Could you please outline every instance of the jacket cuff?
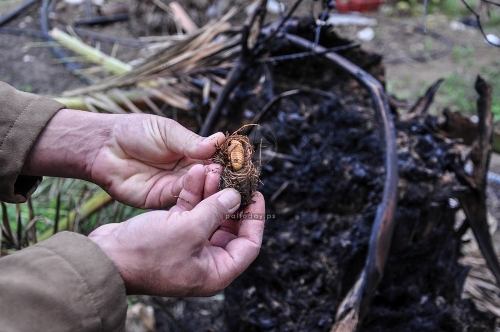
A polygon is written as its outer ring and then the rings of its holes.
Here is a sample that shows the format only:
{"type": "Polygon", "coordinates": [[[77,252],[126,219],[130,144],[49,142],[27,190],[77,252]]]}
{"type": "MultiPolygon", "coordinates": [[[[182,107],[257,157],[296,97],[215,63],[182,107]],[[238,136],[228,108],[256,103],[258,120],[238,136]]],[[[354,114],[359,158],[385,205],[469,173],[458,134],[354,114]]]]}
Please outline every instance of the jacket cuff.
{"type": "Polygon", "coordinates": [[[26,158],[32,146],[47,123],[57,111],[66,106],[52,99],[29,93],[18,91],[6,83],[0,82],[0,112],[1,116],[0,123],[0,200],[13,203],[25,202],[41,181],[41,177],[25,176],[19,176],[26,158]]]}
{"type": "Polygon", "coordinates": [[[114,264],[99,247],[85,236],[69,232],[62,232],[32,247],[24,249],[12,255],[0,259],[0,315],[17,331],[106,331],[124,331],[127,306],[125,286],[114,264]]]}

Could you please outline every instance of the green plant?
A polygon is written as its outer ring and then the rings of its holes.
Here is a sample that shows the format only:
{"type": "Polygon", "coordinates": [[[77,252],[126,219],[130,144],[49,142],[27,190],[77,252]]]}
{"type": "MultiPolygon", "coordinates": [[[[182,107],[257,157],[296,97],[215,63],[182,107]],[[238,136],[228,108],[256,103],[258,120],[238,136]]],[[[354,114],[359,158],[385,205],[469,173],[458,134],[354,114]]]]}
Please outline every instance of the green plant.
{"type": "Polygon", "coordinates": [[[13,250],[18,250],[29,245],[30,242],[36,238],[36,230],[34,226],[36,222],[31,201],[28,201],[27,206],[29,213],[29,220],[33,220],[29,223],[23,222],[22,211],[21,213],[22,206],[19,204],[13,205],[9,205],[3,202],[0,202],[2,217],[1,219],[0,230],[1,235],[0,240],[0,255],[2,256],[7,254],[13,250]]]}
{"type": "MultiPolygon", "coordinates": [[[[450,19],[456,19],[468,13],[467,9],[460,0],[428,0],[427,11],[428,13],[433,14],[439,13],[444,15],[450,19]]],[[[418,2],[415,6],[422,6],[422,2],[418,2]]]]}
{"type": "Polygon", "coordinates": [[[498,27],[496,26],[500,25],[500,10],[496,9],[498,10],[490,12],[490,16],[488,22],[486,22],[485,26],[488,27],[493,26],[498,27]]]}
{"type": "Polygon", "coordinates": [[[458,63],[461,64],[468,64],[473,58],[475,54],[475,50],[473,46],[469,46],[457,45],[452,48],[452,52],[453,60],[458,63]]]}
{"type": "Polygon", "coordinates": [[[1,203],[0,248],[3,255],[30,245],[46,238],[53,234],[55,230],[59,231],[68,230],[75,231],[83,234],[87,234],[100,225],[112,222],[120,222],[145,211],[126,206],[110,199],[108,195],[97,186],[81,180],[52,178],[46,177],[27,204],[9,204],[1,203]]]}
{"type": "Polygon", "coordinates": [[[494,64],[487,67],[481,68],[480,72],[484,77],[492,86],[493,91],[492,96],[492,111],[494,115],[496,121],[500,121],[500,66],[500,62],[498,59],[494,64]]]}
{"type": "Polygon", "coordinates": [[[127,301],[128,307],[129,307],[139,302],[140,302],[140,300],[139,296],[135,295],[131,295],[127,296],[127,301]]]}
{"type": "MultiPolygon", "coordinates": [[[[478,74],[453,73],[445,78],[436,96],[435,105],[438,110],[442,110],[444,107],[448,107],[455,111],[470,115],[476,114],[477,110],[476,102],[478,97],[474,87],[475,77],[478,74]]],[[[500,121],[500,64],[481,69],[479,74],[488,82],[492,85],[493,90],[492,97],[492,111],[495,121],[500,121]]]]}
{"type": "Polygon", "coordinates": [[[26,83],[22,84],[19,88],[19,90],[30,93],[33,93],[34,91],[34,87],[28,83],[26,83]]]}
{"type": "Polygon", "coordinates": [[[448,17],[457,17],[465,13],[467,11],[466,10],[463,4],[458,0],[442,0],[440,1],[436,1],[437,3],[432,5],[436,6],[435,7],[435,10],[440,12],[448,17]]]}
{"type": "Polygon", "coordinates": [[[476,108],[476,103],[477,95],[474,89],[474,79],[469,79],[463,75],[456,73],[454,73],[446,77],[440,88],[440,104],[450,107],[452,110],[461,112],[465,114],[475,114],[476,108]]]}
{"type": "Polygon", "coordinates": [[[408,87],[410,83],[413,78],[410,74],[403,76],[402,80],[396,81],[387,81],[386,85],[386,89],[389,93],[394,95],[401,99],[409,99],[414,98],[414,92],[409,90],[407,87],[408,87]]]}

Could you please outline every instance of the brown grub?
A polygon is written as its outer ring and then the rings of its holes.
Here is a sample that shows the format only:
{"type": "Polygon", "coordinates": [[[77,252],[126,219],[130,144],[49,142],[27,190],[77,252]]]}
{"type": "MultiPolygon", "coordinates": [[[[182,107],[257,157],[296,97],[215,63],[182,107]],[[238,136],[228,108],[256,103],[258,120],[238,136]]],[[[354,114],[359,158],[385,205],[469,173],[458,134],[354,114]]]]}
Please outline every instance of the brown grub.
{"type": "Polygon", "coordinates": [[[257,168],[253,162],[253,158],[255,151],[253,146],[246,135],[238,134],[249,125],[245,125],[240,128],[231,134],[227,133],[225,142],[220,145],[216,145],[216,151],[212,159],[213,162],[223,166],[223,170],[221,175],[221,179],[219,183],[219,190],[227,188],[234,188],[241,194],[241,203],[240,210],[242,210],[248,205],[252,203],[251,198],[257,187],[260,182],[259,176],[260,172],[260,164],[257,168]]]}

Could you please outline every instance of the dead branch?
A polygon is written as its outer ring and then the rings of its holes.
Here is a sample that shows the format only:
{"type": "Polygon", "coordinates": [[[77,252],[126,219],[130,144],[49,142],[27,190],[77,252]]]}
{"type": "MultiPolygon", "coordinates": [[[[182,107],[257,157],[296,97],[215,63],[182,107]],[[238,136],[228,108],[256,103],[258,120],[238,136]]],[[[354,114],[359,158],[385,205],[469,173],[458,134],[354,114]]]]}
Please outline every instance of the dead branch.
{"type": "Polygon", "coordinates": [[[262,63],[271,62],[273,63],[279,61],[285,61],[302,58],[307,57],[316,56],[320,54],[330,53],[331,52],[336,52],[356,48],[361,45],[357,42],[352,42],[352,43],[345,45],[328,48],[326,48],[324,52],[312,52],[314,51],[306,52],[296,53],[284,55],[276,56],[262,58],[256,61],[262,63]]]}
{"type": "Polygon", "coordinates": [[[411,108],[409,112],[409,113],[413,113],[417,115],[422,115],[426,114],[430,106],[433,102],[435,94],[437,91],[439,87],[444,80],[445,79],[441,78],[431,85],[423,96],[417,100],[417,101],[411,108]]]}
{"type": "Polygon", "coordinates": [[[472,175],[469,179],[474,185],[470,192],[459,199],[467,218],[466,220],[471,228],[477,240],[479,247],[499,285],[500,285],[500,265],[494,250],[489,230],[487,219],[486,196],[487,175],[492,148],[493,128],[493,116],[491,111],[492,91],[491,85],[478,76],[475,87],[479,94],[479,98],[477,102],[477,107],[479,119],[477,137],[473,143],[469,157],[473,165],[472,175]]]}
{"type": "Polygon", "coordinates": [[[209,111],[199,132],[200,136],[207,136],[210,132],[220,112],[224,106],[227,99],[242,77],[243,77],[258,54],[255,48],[249,45],[250,33],[258,16],[265,16],[266,10],[267,0],[260,0],[258,7],[252,15],[248,18],[243,27],[241,34],[241,52],[237,63],[229,73],[226,84],[218,96],[212,109],[209,111]]]}
{"type": "Polygon", "coordinates": [[[472,122],[469,118],[462,115],[458,112],[452,112],[450,109],[446,108],[442,112],[445,118],[445,121],[439,124],[439,133],[448,138],[453,139],[461,139],[463,144],[470,145],[473,143],[477,135],[478,130],[476,124],[472,122]]]}
{"type": "Polygon", "coordinates": [[[20,6],[5,14],[0,17],[0,26],[4,25],[5,24],[20,14],[26,9],[37,2],[39,1],[35,0],[29,0],[24,3],[20,5],[20,6]]]}
{"type": "Polygon", "coordinates": [[[271,42],[276,38],[278,34],[285,25],[287,23],[288,23],[293,14],[301,3],[303,1],[301,0],[296,0],[292,7],[286,16],[281,19],[279,23],[275,25],[271,25],[271,29],[270,33],[267,33],[265,38],[264,39],[263,43],[261,43],[261,48],[267,45],[271,42]]]}
{"type": "MultiPolygon", "coordinates": [[[[487,43],[493,46],[498,47],[500,48],[500,44],[494,43],[490,41],[485,32],[481,22],[481,17],[465,0],[461,0],[461,1],[465,6],[471,13],[471,14],[475,16],[477,22],[478,28],[483,36],[483,37],[487,43]]],[[[497,6],[500,4],[496,3],[492,2],[493,1],[481,0],[487,3],[491,3],[497,6]]]]}
{"type": "Polygon", "coordinates": [[[258,35],[263,32],[261,28],[266,12],[267,0],[260,0],[259,4],[254,12],[245,23],[241,33],[241,42],[242,48],[238,62],[233,68],[228,76],[227,82],[224,88],[218,96],[214,106],[207,115],[203,125],[199,133],[202,136],[206,136],[210,133],[211,129],[231,92],[232,92],[240,80],[257,58],[276,37],[282,26],[286,24],[303,0],[297,0],[289,11],[287,15],[281,19],[277,25],[272,25],[271,31],[264,34],[264,38],[260,41],[256,41],[258,35]],[[257,26],[255,22],[258,18],[259,20],[257,26]]]}
{"type": "Polygon", "coordinates": [[[499,6],[500,8],[500,3],[495,2],[490,0],[482,0],[483,2],[494,5],[495,6],[499,6]]]}

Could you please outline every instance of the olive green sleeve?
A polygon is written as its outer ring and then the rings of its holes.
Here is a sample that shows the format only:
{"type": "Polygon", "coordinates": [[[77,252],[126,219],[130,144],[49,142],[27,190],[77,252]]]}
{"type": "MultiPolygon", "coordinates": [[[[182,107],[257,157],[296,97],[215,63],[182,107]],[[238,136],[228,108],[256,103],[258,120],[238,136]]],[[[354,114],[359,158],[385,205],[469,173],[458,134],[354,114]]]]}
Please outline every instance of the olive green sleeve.
{"type": "Polygon", "coordinates": [[[46,124],[57,111],[65,107],[64,105],[51,99],[33,94],[18,91],[6,83],[0,82],[0,201],[15,203],[25,202],[41,181],[41,177],[35,176],[19,176],[28,153],[46,124]]]}
{"type": "MultiPolygon", "coordinates": [[[[96,244],[83,235],[65,232],[56,235],[36,245],[0,259],[0,331],[124,331],[127,304],[124,284],[114,264],[96,244]]],[[[16,203],[24,202],[40,183],[41,177],[20,175],[25,160],[31,148],[47,123],[64,105],[48,98],[18,91],[4,83],[0,83],[0,201],[16,203]]]]}
{"type": "Polygon", "coordinates": [[[114,264],[96,244],[83,235],[67,232],[62,232],[36,245],[0,259],[0,330],[4,332],[41,331],[90,331],[113,332],[124,331],[127,305],[125,287],[114,264]]]}

